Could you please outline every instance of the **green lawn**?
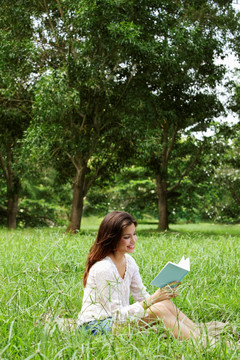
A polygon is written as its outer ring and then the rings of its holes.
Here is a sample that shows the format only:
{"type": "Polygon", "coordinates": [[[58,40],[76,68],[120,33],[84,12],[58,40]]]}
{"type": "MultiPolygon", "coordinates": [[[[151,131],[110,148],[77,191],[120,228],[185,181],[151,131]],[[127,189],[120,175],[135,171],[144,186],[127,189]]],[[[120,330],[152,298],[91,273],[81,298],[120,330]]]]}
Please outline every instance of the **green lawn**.
{"type": "MultiPolygon", "coordinates": [[[[64,229],[30,229],[11,231],[0,228],[0,359],[186,359],[240,359],[240,348],[237,344],[237,336],[229,332],[224,333],[215,348],[204,348],[199,344],[194,344],[190,341],[178,341],[169,336],[166,340],[162,336],[162,325],[157,326],[157,332],[152,330],[142,331],[132,328],[126,328],[117,335],[89,337],[82,333],[60,332],[52,320],[50,333],[46,328],[45,322],[41,322],[41,315],[52,309],[54,316],[58,315],[75,318],[80,310],[83,290],[82,279],[87,253],[95,237],[100,219],[94,218],[83,219],[82,232],[73,236],[64,234],[64,229]],[[226,340],[232,342],[232,346],[227,349],[226,340]]],[[[168,260],[178,262],[183,255],[191,257],[191,270],[180,286],[179,296],[174,300],[177,306],[196,322],[207,322],[212,320],[227,321],[238,328],[236,332],[240,333],[240,226],[223,226],[207,224],[191,225],[172,225],[170,232],[157,233],[155,224],[138,224],[138,241],[134,256],[139,266],[145,284],[151,293],[155,290],[149,283],[168,260]]]]}

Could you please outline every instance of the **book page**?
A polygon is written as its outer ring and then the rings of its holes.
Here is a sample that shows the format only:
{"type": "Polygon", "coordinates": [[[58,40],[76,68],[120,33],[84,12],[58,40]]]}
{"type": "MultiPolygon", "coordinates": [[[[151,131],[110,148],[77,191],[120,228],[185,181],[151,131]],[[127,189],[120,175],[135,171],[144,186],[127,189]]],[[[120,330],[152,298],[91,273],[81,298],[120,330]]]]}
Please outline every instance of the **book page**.
{"type": "Polygon", "coordinates": [[[178,264],[178,266],[182,267],[182,268],[187,270],[190,271],[190,261],[189,257],[185,259],[184,255],[178,264]]]}

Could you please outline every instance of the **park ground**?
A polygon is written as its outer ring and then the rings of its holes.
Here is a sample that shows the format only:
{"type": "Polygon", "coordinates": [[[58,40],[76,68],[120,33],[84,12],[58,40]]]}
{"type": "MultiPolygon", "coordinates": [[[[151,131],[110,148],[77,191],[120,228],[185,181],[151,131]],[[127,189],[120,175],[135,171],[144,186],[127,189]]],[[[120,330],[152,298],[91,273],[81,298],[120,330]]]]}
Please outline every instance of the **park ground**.
{"type": "Polygon", "coordinates": [[[156,290],[150,285],[151,281],[167,261],[178,262],[183,255],[191,257],[191,270],[180,286],[179,295],[174,301],[178,307],[197,323],[216,320],[225,322],[229,325],[219,338],[215,347],[208,346],[203,347],[200,342],[186,341],[178,341],[169,336],[165,339],[162,325],[157,325],[154,329],[140,330],[132,326],[121,329],[118,335],[98,336],[94,337],[80,332],[59,331],[54,319],[58,316],[65,318],[76,318],[81,306],[83,290],[82,279],[87,254],[96,234],[100,219],[91,217],[83,219],[81,231],[75,235],[65,234],[63,228],[48,228],[20,229],[13,231],[0,228],[0,359],[145,359],[240,359],[240,349],[238,335],[240,331],[240,307],[239,303],[240,293],[240,225],[192,224],[171,225],[169,232],[157,232],[157,224],[142,221],[138,226],[138,240],[134,257],[139,266],[143,281],[150,293],[156,290]],[[51,310],[54,315],[47,326],[43,318],[51,310]],[[231,327],[235,327],[234,333],[231,327]]]}

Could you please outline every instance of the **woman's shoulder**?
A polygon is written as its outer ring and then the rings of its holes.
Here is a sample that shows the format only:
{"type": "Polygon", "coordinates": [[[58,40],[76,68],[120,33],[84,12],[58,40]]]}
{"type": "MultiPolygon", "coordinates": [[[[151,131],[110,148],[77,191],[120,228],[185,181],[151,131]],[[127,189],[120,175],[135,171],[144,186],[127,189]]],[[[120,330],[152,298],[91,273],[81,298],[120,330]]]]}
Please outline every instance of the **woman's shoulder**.
{"type": "Polygon", "coordinates": [[[90,271],[99,273],[109,271],[111,268],[112,270],[112,263],[110,258],[109,257],[105,257],[105,258],[101,260],[96,262],[91,268],[90,271]]]}

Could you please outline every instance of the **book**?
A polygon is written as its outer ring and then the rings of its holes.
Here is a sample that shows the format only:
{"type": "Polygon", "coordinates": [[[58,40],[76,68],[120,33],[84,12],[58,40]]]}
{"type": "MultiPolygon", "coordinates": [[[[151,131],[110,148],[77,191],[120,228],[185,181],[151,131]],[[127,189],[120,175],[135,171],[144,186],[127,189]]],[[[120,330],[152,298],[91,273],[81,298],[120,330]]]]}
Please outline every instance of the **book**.
{"type": "Polygon", "coordinates": [[[176,264],[172,262],[168,262],[159,273],[153,280],[151,284],[161,288],[169,284],[174,281],[180,282],[188,273],[190,270],[190,259],[183,256],[179,263],[177,264],[176,264]]]}

